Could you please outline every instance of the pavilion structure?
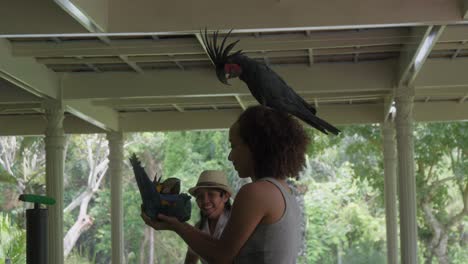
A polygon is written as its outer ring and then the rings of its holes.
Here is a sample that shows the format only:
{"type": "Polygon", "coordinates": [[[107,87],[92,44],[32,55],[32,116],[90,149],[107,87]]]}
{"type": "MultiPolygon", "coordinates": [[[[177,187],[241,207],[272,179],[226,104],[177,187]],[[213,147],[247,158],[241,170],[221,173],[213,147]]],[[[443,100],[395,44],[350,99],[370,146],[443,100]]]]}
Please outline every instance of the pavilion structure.
{"type": "Polygon", "coordinates": [[[65,133],[106,133],[109,141],[112,211],[112,264],[123,264],[122,195],[123,134],[129,132],[227,128],[245,108],[256,103],[243,82],[233,81],[231,86],[224,86],[218,81],[200,36],[200,29],[220,30],[223,34],[233,27],[232,40],[240,39],[238,46],[247,55],[265,63],[280,74],[298,93],[317,108],[318,115],[333,124],[380,123],[383,130],[385,193],[388,263],[417,263],[416,195],[412,130],[414,122],[433,121],[468,120],[468,0],[430,0],[394,1],[387,0],[325,1],[290,0],[232,1],[208,0],[204,1],[46,0],[16,0],[0,2],[0,135],[45,135],[47,195],[56,198],[58,204],[49,211],[50,264],[63,264],[63,193],[64,137],[65,133]]]}

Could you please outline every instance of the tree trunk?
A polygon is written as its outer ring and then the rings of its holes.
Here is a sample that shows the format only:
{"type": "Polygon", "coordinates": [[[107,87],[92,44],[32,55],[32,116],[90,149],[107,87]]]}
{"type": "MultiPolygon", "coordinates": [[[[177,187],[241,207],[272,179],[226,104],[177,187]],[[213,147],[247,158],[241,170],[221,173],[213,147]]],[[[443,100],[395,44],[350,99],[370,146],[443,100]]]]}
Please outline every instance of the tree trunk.
{"type": "Polygon", "coordinates": [[[149,238],[149,233],[146,231],[151,227],[145,226],[144,233],[144,238],[142,242],[141,241],[140,250],[139,256],[140,254],[139,262],[140,264],[144,264],[145,263],[146,249],[145,251],[149,238]]]}
{"type": "Polygon", "coordinates": [[[80,207],[80,212],[75,223],[69,230],[65,236],[64,241],[64,254],[65,258],[71,251],[76,243],[76,242],[82,233],[87,230],[91,227],[93,223],[93,219],[87,214],[87,208],[90,201],[94,193],[87,190],[86,196],[82,201],[80,207]]]}
{"type": "Polygon", "coordinates": [[[149,231],[149,241],[148,252],[149,250],[148,264],[154,264],[154,249],[155,251],[154,244],[154,230],[150,228],[149,231]]]}
{"type": "Polygon", "coordinates": [[[425,263],[431,263],[434,256],[437,258],[439,264],[448,264],[449,260],[447,256],[448,248],[448,237],[450,225],[446,226],[440,223],[440,222],[433,213],[431,204],[427,201],[422,201],[422,208],[424,213],[424,217],[426,221],[430,226],[432,230],[432,234],[429,245],[427,246],[430,251],[429,255],[426,259],[425,263]]]}
{"type": "Polygon", "coordinates": [[[342,256],[343,251],[342,247],[342,243],[340,242],[339,242],[336,248],[337,260],[337,264],[341,264],[343,263],[342,256]]]}
{"type": "Polygon", "coordinates": [[[93,223],[93,219],[87,213],[89,204],[100,187],[104,177],[108,168],[108,161],[107,157],[108,151],[107,145],[102,144],[102,137],[90,137],[86,139],[86,154],[89,167],[88,179],[87,184],[87,188],[79,195],[64,209],[64,213],[68,213],[75,209],[79,205],[80,210],[76,221],[66,234],[64,238],[64,257],[67,257],[75,245],[81,234],[90,228],[93,223]]]}
{"type": "Polygon", "coordinates": [[[432,264],[433,255],[431,254],[428,255],[430,256],[425,256],[424,264],[432,264]]]}
{"type": "Polygon", "coordinates": [[[447,255],[448,249],[448,236],[446,232],[444,232],[444,234],[438,242],[437,246],[434,248],[434,252],[436,256],[439,263],[440,264],[449,264],[450,262],[447,255]]]}
{"type": "Polygon", "coordinates": [[[432,264],[433,256],[433,251],[429,249],[431,249],[431,243],[430,239],[427,239],[423,240],[424,245],[427,250],[425,251],[423,255],[424,259],[424,264],[432,264]]]}

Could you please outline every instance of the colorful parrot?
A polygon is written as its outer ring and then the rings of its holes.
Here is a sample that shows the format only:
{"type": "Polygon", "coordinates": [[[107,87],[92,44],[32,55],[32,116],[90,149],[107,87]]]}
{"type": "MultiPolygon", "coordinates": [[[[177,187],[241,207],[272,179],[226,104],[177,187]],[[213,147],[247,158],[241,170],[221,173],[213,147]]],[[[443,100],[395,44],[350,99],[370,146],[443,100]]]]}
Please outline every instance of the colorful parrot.
{"type": "Polygon", "coordinates": [[[176,178],[168,178],[163,183],[159,183],[160,177],[152,183],[141,164],[141,163],[134,153],[129,159],[133,169],[142,200],[143,206],[143,210],[147,216],[156,221],[156,216],[160,213],[169,216],[175,217],[180,221],[184,222],[189,220],[191,216],[191,196],[184,193],[180,193],[180,179],[176,178]]]}
{"type": "Polygon", "coordinates": [[[158,213],[159,213],[161,205],[161,198],[153,184],[147,175],[145,171],[140,162],[134,153],[129,159],[131,164],[133,168],[134,173],[140,193],[143,205],[143,209],[146,215],[150,217],[151,219],[155,220],[158,213]]]}
{"type": "Polygon", "coordinates": [[[340,132],[337,128],[316,116],[316,109],[299,96],[284,80],[269,67],[263,63],[258,62],[244,55],[241,50],[229,54],[234,47],[239,41],[232,42],[225,47],[226,41],[232,30],[223,39],[221,45],[218,45],[218,31],[214,32],[211,42],[208,36],[206,28],[204,34],[201,34],[207,52],[210,58],[215,65],[217,78],[224,84],[229,85],[228,79],[237,77],[247,84],[248,88],[255,99],[262,105],[270,107],[291,114],[302,120],[311,126],[326,134],[331,133],[336,135],[340,132]]]}

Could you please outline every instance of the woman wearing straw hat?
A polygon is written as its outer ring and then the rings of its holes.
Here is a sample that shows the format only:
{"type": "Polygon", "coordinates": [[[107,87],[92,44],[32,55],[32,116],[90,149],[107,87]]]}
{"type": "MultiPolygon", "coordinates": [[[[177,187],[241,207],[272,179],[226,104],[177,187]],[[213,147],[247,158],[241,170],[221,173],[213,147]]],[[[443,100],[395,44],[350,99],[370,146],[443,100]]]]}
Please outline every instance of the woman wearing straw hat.
{"type": "Polygon", "coordinates": [[[243,186],[238,192],[234,200],[231,215],[221,237],[217,239],[212,237],[185,223],[180,222],[175,218],[158,214],[158,221],[153,221],[142,212],[142,217],[146,224],[157,230],[171,230],[175,232],[199,255],[210,263],[252,263],[285,264],[296,263],[300,245],[300,210],[292,192],[285,181],[289,177],[297,177],[305,164],[305,154],[309,140],[301,124],[290,115],[264,106],[254,106],[246,109],[232,126],[229,131],[229,140],[231,144],[231,150],[229,158],[241,178],[251,178],[253,182],[243,186]]]}
{"type": "MultiPolygon", "coordinates": [[[[231,213],[231,205],[230,198],[233,192],[228,183],[226,175],[222,171],[212,170],[205,170],[200,175],[196,185],[188,190],[190,194],[195,197],[197,204],[200,209],[200,221],[194,226],[203,232],[217,239],[219,239],[226,225],[231,213]]],[[[186,255],[185,264],[197,263],[199,256],[194,251],[189,248],[186,255]]],[[[202,264],[209,263],[202,259],[201,259],[202,264]]]]}

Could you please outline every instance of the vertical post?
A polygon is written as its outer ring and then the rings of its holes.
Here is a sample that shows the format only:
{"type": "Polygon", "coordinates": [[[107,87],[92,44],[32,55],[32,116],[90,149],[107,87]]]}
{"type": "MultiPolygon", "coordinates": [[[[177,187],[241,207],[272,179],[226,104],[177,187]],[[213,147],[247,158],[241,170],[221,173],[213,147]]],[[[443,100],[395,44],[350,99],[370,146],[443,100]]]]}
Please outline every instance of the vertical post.
{"type": "Polygon", "coordinates": [[[109,142],[109,166],[111,190],[111,232],[112,254],[112,264],[123,264],[124,262],[123,221],[122,187],[122,174],[123,152],[123,136],[121,132],[111,132],[106,135],[109,142]]]}
{"type": "Polygon", "coordinates": [[[413,264],[418,263],[417,248],[417,243],[418,239],[417,234],[416,207],[416,186],[414,166],[413,120],[413,109],[414,87],[401,86],[396,89],[396,122],[398,161],[398,187],[400,215],[400,232],[401,254],[401,264],[413,264]]]}
{"type": "Polygon", "coordinates": [[[63,185],[64,163],[64,156],[65,139],[63,126],[64,112],[63,107],[60,101],[52,100],[48,100],[44,105],[47,122],[45,137],[46,163],[46,190],[47,196],[54,198],[57,204],[49,207],[48,220],[48,259],[50,264],[64,264],[63,229],[63,185]]]}
{"type": "Polygon", "coordinates": [[[381,124],[383,137],[384,165],[384,194],[386,226],[387,250],[387,264],[398,264],[398,240],[397,217],[397,198],[396,175],[396,146],[394,124],[390,119],[381,124]]]}

